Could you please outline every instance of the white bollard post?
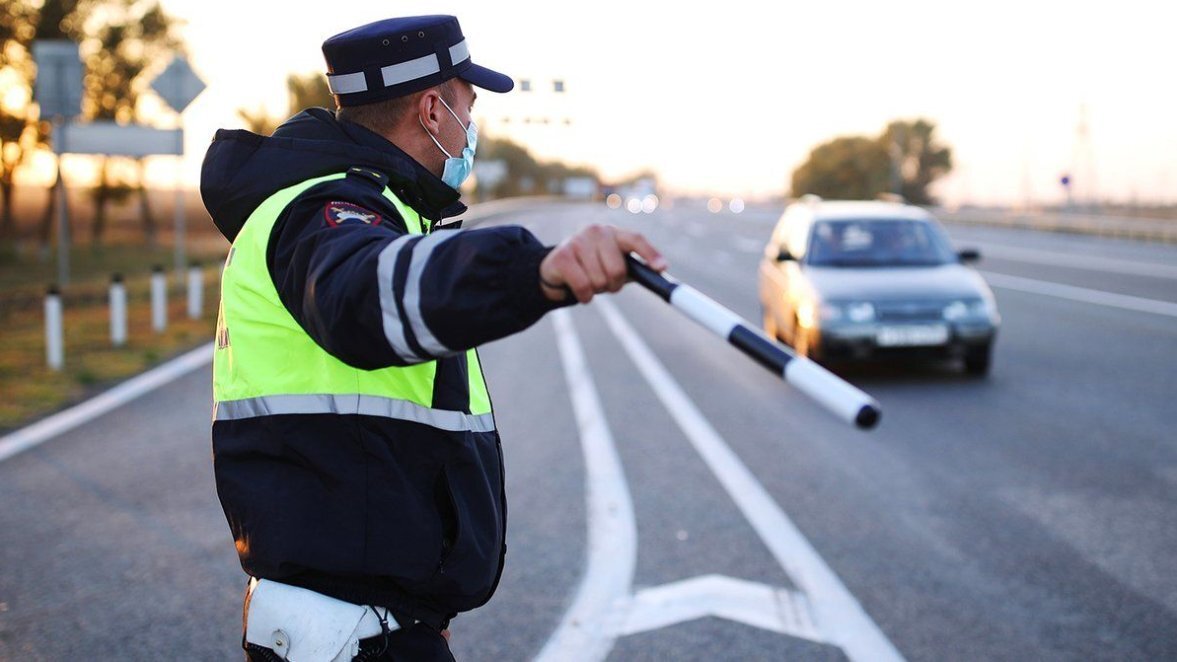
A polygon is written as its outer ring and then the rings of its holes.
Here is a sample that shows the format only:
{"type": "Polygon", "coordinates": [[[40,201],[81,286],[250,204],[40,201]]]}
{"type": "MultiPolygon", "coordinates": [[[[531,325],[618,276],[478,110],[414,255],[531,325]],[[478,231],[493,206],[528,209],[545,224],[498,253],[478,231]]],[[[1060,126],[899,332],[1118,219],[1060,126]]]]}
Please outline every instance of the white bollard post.
{"type": "Polygon", "coordinates": [[[167,321],[167,287],[166,276],[162,266],[156,265],[153,269],[151,277],[151,291],[152,325],[153,330],[158,333],[162,332],[166,329],[167,321]]]}
{"type": "Polygon", "coordinates": [[[126,345],[127,335],[127,295],[122,275],[116,272],[112,277],[109,294],[110,316],[110,332],[112,345],[117,348],[126,345]]]}
{"type": "Polygon", "coordinates": [[[48,289],[45,302],[46,348],[47,363],[50,370],[59,371],[63,368],[64,361],[63,318],[61,295],[60,291],[55,284],[48,289]]]}
{"type": "Polygon", "coordinates": [[[189,266],[187,281],[187,299],[188,317],[193,320],[201,318],[203,306],[203,271],[199,263],[193,263],[189,266]]]}

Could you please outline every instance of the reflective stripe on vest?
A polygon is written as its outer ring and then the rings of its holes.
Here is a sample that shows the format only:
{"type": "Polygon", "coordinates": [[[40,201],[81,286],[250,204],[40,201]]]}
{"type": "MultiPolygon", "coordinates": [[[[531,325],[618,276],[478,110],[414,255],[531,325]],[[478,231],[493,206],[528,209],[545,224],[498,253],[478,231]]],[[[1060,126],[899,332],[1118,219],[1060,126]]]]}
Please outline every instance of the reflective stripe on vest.
{"type": "Polygon", "coordinates": [[[476,415],[455,411],[426,408],[404,400],[366,395],[337,395],[311,394],[307,395],[273,395],[248,399],[218,402],[216,406],[215,420],[235,420],[260,416],[291,414],[329,414],[346,415],[357,414],[417,422],[442,430],[455,431],[489,432],[494,430],[494,421],[491,413],[476,415]]]}
{"type": "MultiPolygon", "coordinates": [[[[223,421],[279,414],[360,414],[417,422],[443,430],[485,432],[494,430],[490,403],[475,349],[466,353],[470,413],[432,408],[437,362],[429,361],[403,367],[391,367],[370,371],[351,367],[324,351],[301,327],[280,300],[265,260],[271,232],[282,211],[301,193],[319,183],[344,177],[342,173],[308,180],[274,193],[251,214],[233,243],[224,266],[214,362],[214,419],[223,421]]],[[[421,217],[385,187],[383,194],[397,209],[411,235],[421,235],[425,230],[421,217]]],[[[381,278],[380,289],[385,304],[392,300],[392,264],[386,265],[382,261],[373,277],[381,278]]],[[[391,340],[389,325],[409,322],[385,317],[385,332],[391,340]]],[[[395,262],[394,252],[387,261],[395,262]]]]}

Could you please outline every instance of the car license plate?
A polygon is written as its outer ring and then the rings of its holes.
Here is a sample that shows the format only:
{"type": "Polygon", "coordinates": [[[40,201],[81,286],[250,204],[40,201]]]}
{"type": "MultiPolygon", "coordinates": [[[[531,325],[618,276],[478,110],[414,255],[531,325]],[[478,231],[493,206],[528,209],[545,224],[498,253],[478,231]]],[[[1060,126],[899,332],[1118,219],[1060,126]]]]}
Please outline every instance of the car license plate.
{"type": "Polygon", "coordinates": [[[876,339],[879,346],[886,347],[921,346],[933,346],[946,344],[948,337],[948,330],[946,325],[908,325],[883,327],[878,330],[876,339]]]}

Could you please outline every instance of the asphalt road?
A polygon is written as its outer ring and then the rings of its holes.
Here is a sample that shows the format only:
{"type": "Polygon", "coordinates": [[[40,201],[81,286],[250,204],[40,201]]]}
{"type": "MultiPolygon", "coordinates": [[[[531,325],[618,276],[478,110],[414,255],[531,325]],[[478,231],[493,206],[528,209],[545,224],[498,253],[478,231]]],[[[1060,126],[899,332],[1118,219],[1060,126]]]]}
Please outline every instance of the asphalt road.
{"type": "MultiPolygon", "coordinates": [[[[883,365],[839,370],[883,404],[884,422],[869,435],[844,425],[636,286],[600,305],[579,307],[484,348],[483,359],[504,440],[510,503],[508,563],[499,592],[489,605],[454,621],[453,649],[460,660],[571,659],[884,659],[891,651],[910,659],[1173,659],[1177,652],[1177,441],[1167,419],[1177,370],[1177,318],[1132,307],[1141,299],[1177,304],[1177,248],[1104,239],[971,227],[949,227],[958,245],[982,248],[980,270],[1008,286],[994,288],[1003,320],[991,377],[974,380],[950,364],[883,365]],[[604,618],[577,624],[601,654],[590,658],[553,646],[588,572],[590,590],[616,586],[604,618]],[[594,511],[584,476],[609,454],[582,449],[590,436],[615,449],[623,493],[604,491],[610,507],[594,511]],[[633,559],[626,559],[623,533],[589,544],[592,527],[623,520],[632,513],[633,559]],[[660,382],[637,368],[635,349],[615,319],[633,331],[665,372],[660,382]],[[730,449],[742,475],[697,452],[699,439],[730,449]],[[570,351],[581,351],[587,369],[570,372],[570,351]],[[834,598],[842,586],[862,617],[834,598]]],[[[203,368],[62,436],[0,463],[0,659],[239,660],[241,575],[213,488],[209,440],[210,378],[203,368]]],[[[687,204],[640,217],[598,206],[555,204],[514,215],[551,242],[589,221],[640,227],[670,257],[672,273],[751,320],[760,319],[754,281],[759,254],[779,209],[715,215],[687,204]]]]}

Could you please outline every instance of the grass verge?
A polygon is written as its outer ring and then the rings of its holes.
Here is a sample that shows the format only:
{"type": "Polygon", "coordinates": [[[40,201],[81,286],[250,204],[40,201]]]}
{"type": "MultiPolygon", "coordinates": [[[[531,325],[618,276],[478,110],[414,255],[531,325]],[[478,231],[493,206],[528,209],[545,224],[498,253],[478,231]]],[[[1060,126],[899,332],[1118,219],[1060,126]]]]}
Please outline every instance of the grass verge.
{"type": "Polygon", "coordinates": [[[65,364],[62,370],[54,371],[47,368],[43,306],[10,307],[3,316],[3,339],[0,343],[0,432],[14,429],[78,401],[145,370],[176,354],[213,339],[218,297],[219,267],[207,267],[202,270],[204,281],[203,305],[199,319],[189,319],[187,313],[186,288],[177,283],[169,285],[168,325],[163,332],[157,333],[151,329],[150,276],[146,273],[125,280],[128,298],[127,341],[123,347],[113,348],[110,339],[110,321],[105,282],[79,282],[63,291],[65,364]]]}

